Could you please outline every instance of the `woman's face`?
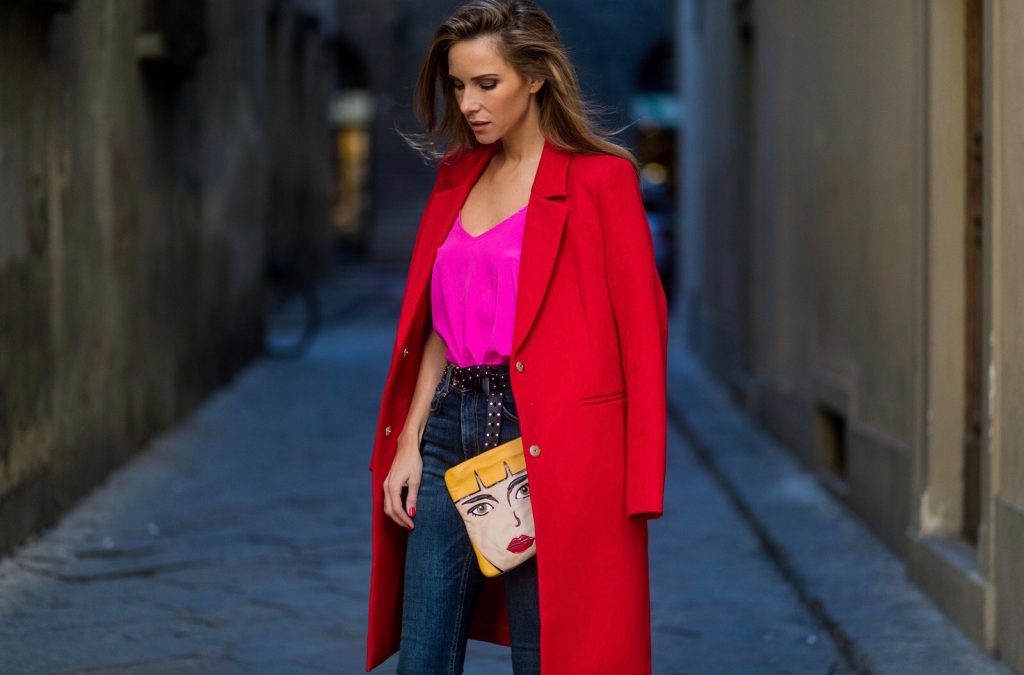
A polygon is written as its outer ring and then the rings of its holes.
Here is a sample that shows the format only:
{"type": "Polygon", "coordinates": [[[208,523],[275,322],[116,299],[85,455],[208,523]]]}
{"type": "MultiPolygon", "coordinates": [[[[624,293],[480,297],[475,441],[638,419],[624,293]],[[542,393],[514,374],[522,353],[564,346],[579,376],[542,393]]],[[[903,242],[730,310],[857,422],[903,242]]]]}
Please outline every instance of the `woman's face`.
{"type": "Polygon", "coordinates": [[[472,538],[477,542],[482,554],[493,565],[501,571],[509,569],[525,556],[533,553],[534,537],[532,511],[527,474],[524,468],[491,486],[480,490],[459,500],[457,505],[465,520],[472,538]]]}
{"type": "Polygon", "coordinates": [[[457,42],[449,49],[448,58],[449,75],[460,110],[473,132],[478,142],[485,144],[493,143],[518,127],[525,119],[529,110],[531,94],[539,90],[544,80],[529,82],[521,78],[502,56],[497,49],[494,36],[484,36],[457,42]]]}

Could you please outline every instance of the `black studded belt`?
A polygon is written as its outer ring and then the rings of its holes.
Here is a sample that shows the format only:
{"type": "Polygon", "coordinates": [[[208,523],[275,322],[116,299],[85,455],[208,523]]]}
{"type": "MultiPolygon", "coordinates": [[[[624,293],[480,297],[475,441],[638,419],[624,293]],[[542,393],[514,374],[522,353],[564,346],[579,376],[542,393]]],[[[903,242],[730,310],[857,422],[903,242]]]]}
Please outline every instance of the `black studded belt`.
{"type": "Polygon", "coordinates": [[[508,363],[492,365],[473,365],[462,368],[448,361],[443,375],[451,385],[465,390],[482,391],[487,395],[488,404],[487,409],[488,421],[486,426],[484,446],[485,449],[496,447],[500,441],[501,412],[503,392],[511,387],[510,372],[508,363]]]}

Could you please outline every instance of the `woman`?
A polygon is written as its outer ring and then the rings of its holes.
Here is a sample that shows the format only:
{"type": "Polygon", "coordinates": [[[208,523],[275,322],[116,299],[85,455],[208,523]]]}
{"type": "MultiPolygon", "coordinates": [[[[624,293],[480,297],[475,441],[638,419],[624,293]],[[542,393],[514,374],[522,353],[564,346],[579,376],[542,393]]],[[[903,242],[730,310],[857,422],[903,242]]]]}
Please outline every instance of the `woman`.
{"type": "Polygon", "coordinates": [[[439,27],[420,74],[416,100],[431,142],[419,148],[447,147],[415,241],[372,458],[374,504],[367,670],[399,651],[398,673],[461,673],[467,637],[511,646],[515,675],[544,671],[545,675],[650,674],[650,616],[646,521],[662,514],[665,461],[666,308],[632,154],[595,133],[581,100],[576,75],[549,17],[528,0],[477,0],[461,7],[439,27]],[[535,556],[497,577],[482,576],[461,520],[442,482],[446,468],[521,435],[535,525],[535,556]],[[439,86],[444,106],[439,117],[434,108],[439,86]]]}

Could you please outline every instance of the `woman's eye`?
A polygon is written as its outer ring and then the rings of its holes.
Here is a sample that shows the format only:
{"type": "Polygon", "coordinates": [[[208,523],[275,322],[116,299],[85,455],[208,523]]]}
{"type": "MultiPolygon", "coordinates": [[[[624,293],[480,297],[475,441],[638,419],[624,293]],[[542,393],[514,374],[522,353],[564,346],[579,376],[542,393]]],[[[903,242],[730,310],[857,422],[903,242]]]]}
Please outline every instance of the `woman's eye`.
{"type": "Polygon", "coordinates": [[[528,483],[519,487],[515,494],[515,499],[524,499],[530,496],[528,483]]]}
{"type": "MultiPolygon", "coordinates": [[[[481,83],[480,87],[486,90],[491,90],[495,88],[497,83],[492,81],[490,82],[481,83]]],[[[453,83],[451,87],[455,90],[460,90],[465,87],[461,84],[457,83],[453,83]]]]}
{"type": "Polygon", "coordinates": [[[468,512],[470,515],[477,516],[481,516],[485,515],[490,512],[494,508],[492,504],[484,502],[486,503],[481,503],[471,508],[468,512]]]}

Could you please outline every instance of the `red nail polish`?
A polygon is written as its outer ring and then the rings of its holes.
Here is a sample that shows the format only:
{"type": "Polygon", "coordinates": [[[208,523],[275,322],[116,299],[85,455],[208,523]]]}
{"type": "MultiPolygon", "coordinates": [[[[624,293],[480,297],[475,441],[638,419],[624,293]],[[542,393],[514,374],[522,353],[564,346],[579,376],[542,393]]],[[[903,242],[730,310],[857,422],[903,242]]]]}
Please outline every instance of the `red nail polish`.
{"type": "Polygon", "coordinates": [[[415,506],[411,506],[409,509],[409,513],[410,517],[414,517],[416,513],[416,511],[415,506]]]}

